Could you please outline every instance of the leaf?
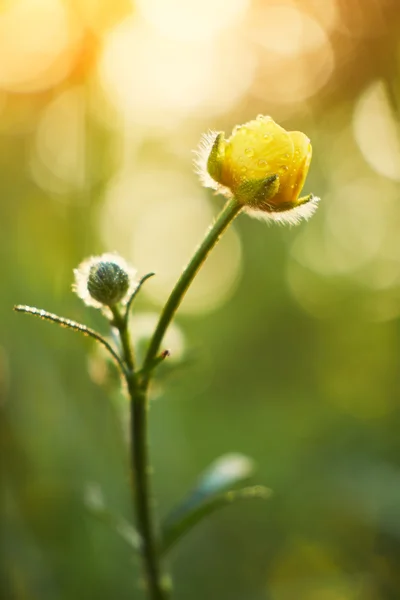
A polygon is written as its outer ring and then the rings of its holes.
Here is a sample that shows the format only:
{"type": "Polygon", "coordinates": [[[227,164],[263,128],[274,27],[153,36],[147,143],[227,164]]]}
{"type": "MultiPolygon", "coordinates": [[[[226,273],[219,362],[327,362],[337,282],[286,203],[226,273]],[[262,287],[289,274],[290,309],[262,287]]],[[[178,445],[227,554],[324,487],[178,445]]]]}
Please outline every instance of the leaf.
{"type": "Polygon", "coordinates": [[[116,351],[102,335],[85,325],[72,320],[38,308],[25,305],[15,305],[13,308],[14,311],[39,317],[39,318],[56,324],[64,328],[67,328],[81,333],[94,339],[105,347],[118,364],[122,372],[125,373],[125,367],[121,359],[116,351]]]}
{"type": "Polygon", "coordinates": [[[254,462],[249,458],[240,454],[227,454],[216,460],[200,478],[196,486],[180,504],[165,518],[162,528],[161,554],[167,552],[176,542],[180,538],[205,517],[217,510],[237,500],[256,498],[268,498],[271,494],[270,490],[262,486],[256,486],[235,490],[229,489],[248,479],[254,472],[254,462]]]}
{"type": "Polygon", "coordinates": [[[136,551],[140,551],[141,547],[141,541],[140,536],[131,524],[123,517],[115,514],[108,509],[105,505],[102,493],[99,487],[95,484],[87,484],[84,494],[84,504],[89,513],[100,521],[110,526],[130,547],[136,551]]]}

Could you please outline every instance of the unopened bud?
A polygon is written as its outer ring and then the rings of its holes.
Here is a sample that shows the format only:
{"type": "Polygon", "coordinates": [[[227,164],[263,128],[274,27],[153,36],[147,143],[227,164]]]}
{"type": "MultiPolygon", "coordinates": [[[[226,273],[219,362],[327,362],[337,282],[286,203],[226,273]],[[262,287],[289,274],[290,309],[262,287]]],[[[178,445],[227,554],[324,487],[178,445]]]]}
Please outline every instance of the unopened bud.
{"type": "Polygon", "coordinates": [[[79,297],[88,305],[98,308],[102,306],[112,306],[118,303],[127,301],[137,284],[135,279],[136,271],[129,266],[126,261],[116,254],[104,254],[97,257],[92,257],[82,263],[78,268],[74,270],[75,280],[74,288],[79,297]]]}

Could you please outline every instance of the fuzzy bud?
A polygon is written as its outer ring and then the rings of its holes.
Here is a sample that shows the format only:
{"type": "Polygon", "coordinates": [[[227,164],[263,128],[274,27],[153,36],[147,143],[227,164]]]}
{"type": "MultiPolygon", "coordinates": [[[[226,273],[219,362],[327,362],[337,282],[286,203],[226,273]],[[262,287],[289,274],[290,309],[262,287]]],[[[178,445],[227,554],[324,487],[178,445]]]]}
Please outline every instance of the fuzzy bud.
{"type": "Polygon", "coordinates": [[[100,303],[108,306],[113,305],[121,301],[124,297],[129,287],[129,276],[120,266],[112,262],[101,262],[91,267],[87,283],[87,289],[92,298],[100,303]]]}
{"type": "Polygon", "coordinates": [[[97,257],[92,257],[82,263],[78,268],[74,270],[75,280],[74,289],[80,298],[88,305],[98,308],[102,306],[112,306],[118,303],[127,301],[137,284],[135,278],[136,272],[126,262],[126,261],[116,254],[104,254],[97,257]]]}

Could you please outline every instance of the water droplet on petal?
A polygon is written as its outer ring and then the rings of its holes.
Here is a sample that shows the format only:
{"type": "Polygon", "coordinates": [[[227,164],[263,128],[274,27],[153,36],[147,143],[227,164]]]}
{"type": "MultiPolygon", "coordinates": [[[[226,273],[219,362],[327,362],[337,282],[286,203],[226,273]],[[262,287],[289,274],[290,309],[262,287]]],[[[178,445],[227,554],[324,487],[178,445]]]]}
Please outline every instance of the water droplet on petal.
{"type": "Polygon", "coordinates": [[[282,173],[284,173],[288,171],[289,167],[286,165],[281,165],[279,168],[279,172],[282,173]]]}
{"type": "Polygon", "coordinates": [[[264,133],[264,137],[263,135],[265,141],[270,142],[271,142],[273,138],[272,134],[270,134],[266,133],[265,135],[264,133]]]}
{"type": "Polygon", "coordinates": [[[266,167],[268,163],[267,162],[265,159],[260,159],[258,162],[258,166],[261,167],[266,167]]]}
{"type": "Polygon", "coordinates": [[[235,126],[232,132],[232,137],[238,134],[245,133],[246,129],[243,125],[239,125],[235,126]]]}
{"type": "Polygon", "coordinates": [[[245,154],[249,157],[250,157],[250,158],[254,156],[254,149],[250,148],[246,148],[245,150],[245,154]]]}

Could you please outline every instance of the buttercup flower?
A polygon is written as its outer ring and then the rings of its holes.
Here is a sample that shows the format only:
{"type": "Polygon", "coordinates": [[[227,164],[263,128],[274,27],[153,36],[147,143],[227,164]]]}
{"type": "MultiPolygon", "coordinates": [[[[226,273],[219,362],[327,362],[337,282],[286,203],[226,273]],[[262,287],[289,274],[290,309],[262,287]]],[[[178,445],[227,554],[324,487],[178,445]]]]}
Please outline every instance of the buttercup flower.
{"type": "Polygon", "coordinates": [[[117,254],[106,253],[100,256],[91,257],[80,264],[78,268],[74,270],[75,281],[73,289],[86,305],[98,308],[105,306],[112,306],[120,302],[124,303],[127,301],[137,285],[135,278],[136,272],[124,259],[117,254]]]}
{"type": "Polygon", "coordinates": [[[300,193],[308,172],[312,154],[310,139],[303,132],[288,132],[274,122],[271,117],[259,115],[256,119],[235,128],[229,138],[225,140],[224,133],[210,132],[204,135],[200,143],[195,163],[197,171],[203,184],[228,197],[234,197],[245,206],[247,211],[254,216],[270,220],[295,224],[303,218],[307,219],[315,212],[319,199],[311,195],[299,198],[300,193]]]}

